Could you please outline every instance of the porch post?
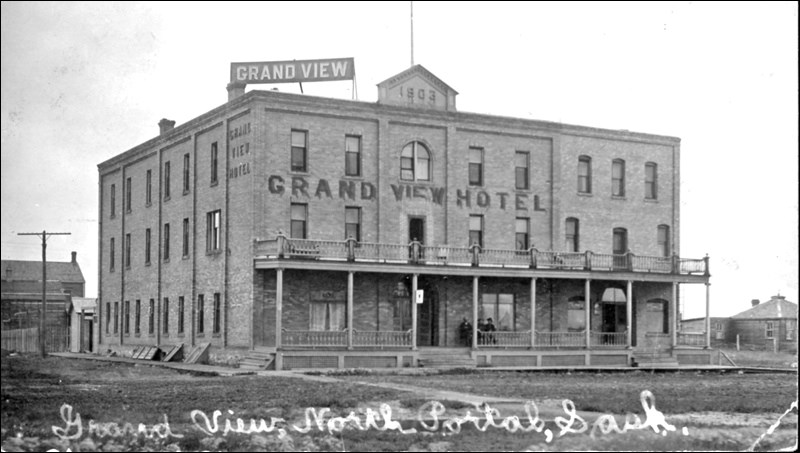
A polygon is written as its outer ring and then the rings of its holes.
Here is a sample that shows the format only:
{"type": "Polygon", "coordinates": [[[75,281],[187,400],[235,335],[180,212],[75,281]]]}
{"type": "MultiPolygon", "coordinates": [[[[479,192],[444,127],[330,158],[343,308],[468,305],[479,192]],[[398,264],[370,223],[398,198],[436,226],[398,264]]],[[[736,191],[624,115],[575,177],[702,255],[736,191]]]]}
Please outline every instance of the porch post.
{"type": "Polygon", "coordinates": [[[706,348],[711,348],[710,321],[710,283],[706,283],[706,303],[705,320],[705,324],[706,348]]]}
{"type": "Polygon", "coordinates": [[[282,309],[283,287],[283,269],[279,268],[276,271],[276,311],[275,330],[276,328],[275,337],[275,343],[276,349],[280,349],[282,346],[282,309]]]}
{"type": "Polygon", "coordinates": [[[78,351],[76,352],[83,352],[83,337],[84,339],[83,331],[85,316],[85,308],[81,309],[79,324],[78,343],[77,342],[78,347],[78,351]]]}
{"type": "Polygon", "coordinates": [[[530,347],[533,348],[535,347],[535,335],[536,313],[536,288],[537,278],[533,277],[530,281],[530,294],[531,324],[530,347]]]}
{"type": "Polygon", "coordinates": [[[678,316],[678,308],[677,310],[678,300],[677,295],[678,283],[673,281],[672,286],[672,295],[671,299],[672,309],[672,336],[671,338],[672,348],[676,348],[677,344],[678,316]]]}
{"type": "Polygon", "coordinates": [[[633,325],[632,312],[632,281],[627,281],[626,302],[626,312],[627,326],[626,345],[628,349],[632,348],[632,338],[633,334],[632,329],[633,325]]]}
{"type": "Polygon", "coordinates": [[[353,284],[354,272],[349,270],[347,278],[347,348],[352,350],[353,346],[353,284]]]}
{"type": "Polygon", "coordinates": [[[416,295],[418,287],[418,274],[412,274],[412,288],[411,301],[412,335],[412,350],[417,350],[417,312],[418,314],[416,299],[416,295]]]}
{"type": "Polygon", "coordinates": [[[585,279],[585,324],[586,328],[585,333],[585,345],[588,350],[591,346],[591,331],[590,327],[591,317],[590,285],[590,279],[585,279]]]}
{"type": "Polygon", "coordinates": [[[477,349],[478,343],[478,329],[477,325],[478,317],[478,300],[479,292],[478,281],[479,277],[474,275],[473,280],[473,302],[472,339],[472,348],[473,350],[477,349]]]}

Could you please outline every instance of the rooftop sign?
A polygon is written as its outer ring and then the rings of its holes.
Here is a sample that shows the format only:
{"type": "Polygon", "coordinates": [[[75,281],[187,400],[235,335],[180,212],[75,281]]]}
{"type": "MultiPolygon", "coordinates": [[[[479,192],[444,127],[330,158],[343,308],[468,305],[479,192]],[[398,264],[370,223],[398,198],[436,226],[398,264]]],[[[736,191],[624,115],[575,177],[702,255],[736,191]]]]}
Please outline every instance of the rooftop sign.
{"type": "Polygon", "coordinates": [[[230,79],[232,83],[255,84],[284,83],[349,80],[354,80],[354,58],[338,58],[334,59],[302,60],[267,62],[237,62],[231,63],[230,79]]]}

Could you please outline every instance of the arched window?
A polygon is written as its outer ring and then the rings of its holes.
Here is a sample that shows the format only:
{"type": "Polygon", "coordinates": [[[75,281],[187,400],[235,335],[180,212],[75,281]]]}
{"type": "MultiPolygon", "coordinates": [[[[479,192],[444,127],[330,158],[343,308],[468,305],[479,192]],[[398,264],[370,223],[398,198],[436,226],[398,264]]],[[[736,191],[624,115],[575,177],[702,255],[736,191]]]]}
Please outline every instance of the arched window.
{"type": "Polygon", "coordinates": [[[578,163],[578,192],[581,193],[587,193],[587,194],[592,192],[591,185],[591,158],[588,156],[580,156],[578,163]]]}
{"type": "Polygon", "coordinates": [[[420,142],[416,141],[410,143],[404,147],[401,153],[401,171],[400,176],[401,180],[416,181],[430,181],[430,153],[426,146],[420,142]]]}

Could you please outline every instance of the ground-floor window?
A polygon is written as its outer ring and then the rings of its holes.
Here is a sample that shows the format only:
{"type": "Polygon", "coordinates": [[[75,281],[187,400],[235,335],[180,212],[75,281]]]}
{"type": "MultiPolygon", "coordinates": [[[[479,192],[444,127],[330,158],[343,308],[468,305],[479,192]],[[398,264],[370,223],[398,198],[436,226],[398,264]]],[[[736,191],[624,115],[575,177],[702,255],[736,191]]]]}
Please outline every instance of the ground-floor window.
{"type": "Polygon", "coordinates": [[[668,333],[668,301],[661,299],[652,299],[647,302],[646,316],[645,320],[646,332],[653,333],[668,333]]]}
{"type": "Polygon", "coordinates": [[[766,321],[765,337],[768,339],[774,338],[774,322],[770,321],[766,321]]]}
{"type": "Polygon", "coordinates": [[[795,333],[795,321],[791,320],[787,320],[786,323],[786,340],[792,340],[796,337],[794,335],[795,333]]]}
{"type": "Polygon", "coordinates": [[[334,302],[314,302],[310,304],[310,330],[317,331],[338,331],[344,329],[345,325],[345,315],[346,307],[344,303],[334,302]]]}
{"type": "Polygon", "coordinates": [[[490,318],[496,330],[501,331],[514,331],[514,294],[509,294],[485,293],[482,296],[480,317],[484,322],[488,323],[490,318]]]}
{"type": "Polygon", "coordinates": [[[572,332],[583,331],[587,328],[586,323],[586,311],[585,296],[573,296],[568,301],[567,330],[572,332]]]}

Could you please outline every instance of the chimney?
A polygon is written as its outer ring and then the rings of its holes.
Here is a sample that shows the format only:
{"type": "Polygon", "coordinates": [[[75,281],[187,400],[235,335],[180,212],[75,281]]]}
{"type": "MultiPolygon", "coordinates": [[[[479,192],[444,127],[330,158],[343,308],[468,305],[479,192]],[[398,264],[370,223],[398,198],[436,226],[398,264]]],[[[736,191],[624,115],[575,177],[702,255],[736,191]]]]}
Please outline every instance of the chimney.
{"type": "Polygon", "coordinates": [[[77,253],[76,251],[72,251],[71,254],[71,263],[73,264],[77,264],[76,257],[77,257],[77,253]]]}
{"type": "Polygon", "coordinates": [[[174,127],[176,122],[173,120],[169,120],[165,118],[163,118],[158,123],[160,131],[160,135],[162,135],[170,131],[175,128],[174,127]]]}
{"type": "Polygon", "coordinates": [[[759,299],[752,299],[751,302],[752,306],[754,307],[758,305],[759,305],[760,302],[759,299]]]}
{"type": "Polygon", "coordinates": [[[232,82],[227,85],[228,97],[229,102],[245,94],[245,90],[246,84],[239,82],[232,82]]]}

